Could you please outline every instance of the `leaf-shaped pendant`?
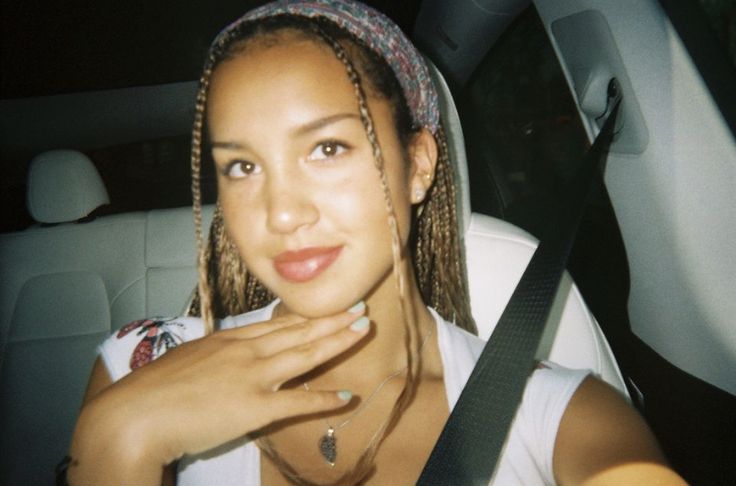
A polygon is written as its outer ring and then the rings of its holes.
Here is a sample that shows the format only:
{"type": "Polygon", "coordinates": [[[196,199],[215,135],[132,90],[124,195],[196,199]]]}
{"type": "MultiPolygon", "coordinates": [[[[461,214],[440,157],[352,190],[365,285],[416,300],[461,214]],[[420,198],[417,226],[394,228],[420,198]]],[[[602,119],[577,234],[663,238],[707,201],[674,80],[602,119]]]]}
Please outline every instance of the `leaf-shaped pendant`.
{"type": "Polygon", "coordinates": [[[336,460],[337,451],[336,448],[336,438],[334,435],[334,428],[329,427],[326,434],[320,439],[319,444],[319,448],[320,452],[330,466],[334,467],[336,460]]]}

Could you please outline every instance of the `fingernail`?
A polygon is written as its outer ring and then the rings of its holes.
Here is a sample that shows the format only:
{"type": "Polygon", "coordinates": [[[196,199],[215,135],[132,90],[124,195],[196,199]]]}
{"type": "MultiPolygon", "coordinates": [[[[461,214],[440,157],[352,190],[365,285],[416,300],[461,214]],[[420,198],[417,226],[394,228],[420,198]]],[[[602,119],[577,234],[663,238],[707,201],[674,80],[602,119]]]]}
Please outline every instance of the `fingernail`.
{"type": "Polygon", "coordinates": [[[365,309],[365,304],[362,300],[349,309],[348,308],[348,312],[354,314],[358,314],[364,311],[365,309]]]}
{"type": "Polygon", "coordinates": [[[351,400],[352,396],[352,392],[348,390],[342,390],[337,392],[337,395],[340,400],[347,402],[351,400]]]}
{"type": "Polygon", "coordinates": [[[370,323],[370,321],[367,316],[362,316],[350,325],[350,329],[354,331],[362,331],[369,327],[370,323]]]}

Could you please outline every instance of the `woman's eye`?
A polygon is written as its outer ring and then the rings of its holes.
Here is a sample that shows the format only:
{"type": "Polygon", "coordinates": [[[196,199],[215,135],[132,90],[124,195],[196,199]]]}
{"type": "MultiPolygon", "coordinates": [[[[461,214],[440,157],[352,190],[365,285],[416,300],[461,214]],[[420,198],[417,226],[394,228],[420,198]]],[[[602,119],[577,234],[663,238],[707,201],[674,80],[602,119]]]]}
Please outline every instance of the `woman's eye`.
{"type": "Polygon", "coordinates": [[[236,160],[229,164],[226,170],[226,176],[233,178],[241,178],[257,174],[261,172],[261,168],[256,164],[252,162],[240,160],[236,160]]]}
{"type": "Polygon", "coordinates": [[[317,145],[309,156],[309,160],[323,160],[328,159],[335,156],[340,155],[347,150],[346,146],[338,142],[332,141],[324,142],[317,145]]]}

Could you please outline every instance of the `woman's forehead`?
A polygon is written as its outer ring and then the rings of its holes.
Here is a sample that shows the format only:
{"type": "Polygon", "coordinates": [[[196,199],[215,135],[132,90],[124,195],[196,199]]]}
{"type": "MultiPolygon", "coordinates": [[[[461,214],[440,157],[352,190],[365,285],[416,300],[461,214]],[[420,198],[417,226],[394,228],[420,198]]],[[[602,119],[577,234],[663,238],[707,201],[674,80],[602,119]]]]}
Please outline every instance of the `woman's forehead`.
{"type": "Polygon", "coordinates": [[[354,98],[352,87],[344,66],[328,48],[311,39],[291,37],[282,39],[279,43],[255,43],[221,63],[214,72],[211,81],[210,98],[216,99],[224,94],[230,99],[234,96],[261,98],[293,98],[297,95],[310,96],[324,94],[326,99],[354,98]]]}
{"type": "MultiPolygon", "coordinates": [[[[297,19],[320,22],[324,21],[342,31],[350,37],[358,40],[386,63],[392,71],[400,86],[407,103],[413,124],[429,128],[432,133],[436,134],[439,126],[439,112],[438,97],[428,67],[423,58],[408,38],[394,22],[378,11],[359,2],[335,0],[319,0],[307,2],[300,0],[283,0],[272,2],[250,11],[223,30],[213,43],[213,47],[217,46],[230,35],[249,23],[272,21],[278,19],[297,19]]],[[[324,34],[320,26],[314,25],[317,30],[324,34]]]]}
{"type": "MultiPolygon", "coordinates": [[[[274,129],[293,130],[317,120],[337,115],[352,114],[358,117],[359,111],[354,87],[347,74],[345,67],[329,49],[310,39],[293,38],[287,41],[274,44],[254,45],[222,63],[213,74],[208,106],[208,119],[211,135],[219,138],[254,132],[263,129],[263,125],[270,125],[274,129]]],[[[386,100],[370,97],[370,90],[366,90],[372,105],[378,111],[373,114],[382,118],[383,109],[377,106],[382,102],[388,104],[386,100]]]]}
{"type": "MultiPolygon", "coordinates": [[[[317,54],[315,61],[323,69],[326,64],[340,67],[332,72],[321,72],[322,76],[332,75],[348,80],[345,64],[339,60],[335,51],[325,40],[313,32],[304,31],[293,27],[284,27],[278,30],[262,33],[235,44],[229,51],[230,53],[222,60],[221,64],[240,56],[246,56],[254,53],[260,55],[269,56],[278,63],[282,63],[281,69],[293,69],[295,60],[306,52],[310,54],[317,54]]],[[[374,89],[372,76],[366,72],[366,60],[361,49],[352,41],[344,39],[338,41],[353,67],[360,73],[361,83],[367,95],[376,96],[382,95],[374,89]]]]}
{"type": "Polygon", "coordinates": [[[272,31],[262,32],[241,40],[235,41],[231,47],[226,50],[231,53],[228,57],[232,57],[240,54],[244,54],[251,49],[267,48],[294,42],[311,42],[315,45],[327,50],[328,48],[325,44],[314,32],[310,32],[290,26],[284,26],[272,31]]]}

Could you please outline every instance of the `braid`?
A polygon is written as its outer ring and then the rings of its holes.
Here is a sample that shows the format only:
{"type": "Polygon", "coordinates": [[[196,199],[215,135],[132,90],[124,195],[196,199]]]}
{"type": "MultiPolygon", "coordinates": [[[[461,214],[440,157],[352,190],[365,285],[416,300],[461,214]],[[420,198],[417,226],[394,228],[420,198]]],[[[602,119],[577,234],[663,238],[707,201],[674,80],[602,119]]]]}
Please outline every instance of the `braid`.
{"type": "Polygon", "coordinates": [[[204,322],[206,333],[212,333],[214,326],[214,319],[212,311],[212,290],[210,284],[208,259],[211,255],[211,245],[205,246],[203,242],[202,229],[201,167],[204,114],[209,84],[214,63],[213,56],[209,56],[200,80],[196,100],[194,125],[192,135],[191,164],[192,180],[193,209],[195,228],[195,234],[198,252],[197,264],[199,277],[197,291],[188,310],[188,315],[200,314],[204,322]]]}
{"type": "Polygon", "coordinates": [[[455,176],[449,157],[449,152],[443,127],[442,126],[435,137],[439,148],[434,181],[427,194],[425,201],[417,212],[412,245],[414,249],[413,258],[419,288],[425,303],[431,306],[443,317],[469,332],[476,333],[476,327],[470,311],[464,255],[459,233],[456,186],[455,176]]]}
{"type": "Polygon", "coordinates": [[[206,334],[214,332],[214,319],[242,313],[265,306],[275,298],[247,269],[226,232],[219,203],[216,207],[206,245],[203,240],[202,221],[201,173],[204,115],[211,76],[217,63],[227,56],[226,50],[241,33],[235,29],[214,45],[208,57],[199,83],[192,140],[192,152],[191,156],[193,207],[196,237],[198,249],[198,265],[199,283],[186,314],[201,316],[205,324],[206,334]]]}

